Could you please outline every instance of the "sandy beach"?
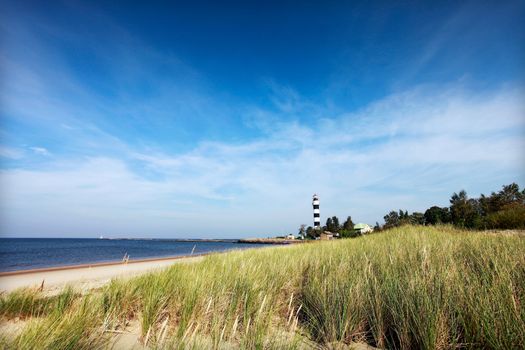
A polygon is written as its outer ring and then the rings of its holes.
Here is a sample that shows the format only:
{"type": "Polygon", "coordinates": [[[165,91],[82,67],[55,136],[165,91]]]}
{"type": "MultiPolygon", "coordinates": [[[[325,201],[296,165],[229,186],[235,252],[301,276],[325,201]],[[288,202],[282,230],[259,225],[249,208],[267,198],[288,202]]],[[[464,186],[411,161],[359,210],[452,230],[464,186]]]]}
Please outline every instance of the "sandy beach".
{"type": "Polygon", "coordinates": [[[76,289],[87,290],[99,287],[116,277],[127,278],[167,267],[176,263],[197,261],[203,258],[203,255],[183,256],[166,258],[162,258],[131,260],[127,263],[117,262],[90,264],[39,269],[8,272],[0,273],[0,292],[9,292],[22,287],[39,287],[43,285],[43,291],[52,294],[68,284],[74,285],[76,289]]]}

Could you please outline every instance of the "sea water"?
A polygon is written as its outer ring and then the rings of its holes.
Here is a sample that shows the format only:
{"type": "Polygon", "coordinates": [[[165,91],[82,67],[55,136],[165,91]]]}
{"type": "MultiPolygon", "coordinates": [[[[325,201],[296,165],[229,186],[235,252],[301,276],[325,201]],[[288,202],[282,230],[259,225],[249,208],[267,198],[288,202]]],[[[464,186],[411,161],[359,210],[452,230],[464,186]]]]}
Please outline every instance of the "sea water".
{"type": "Polygon", "coordinates": [[[52,238],[0,238],[0,271],[9,271],[92,263],[121,261],[125,254],[129,255],[130,260],[137,259],[166,257],[205,253],[259,247],[263,245],[239,243],[234,240],[227,240],[219,242],[199,241],[129,239],[74,239],[52,238]]]}

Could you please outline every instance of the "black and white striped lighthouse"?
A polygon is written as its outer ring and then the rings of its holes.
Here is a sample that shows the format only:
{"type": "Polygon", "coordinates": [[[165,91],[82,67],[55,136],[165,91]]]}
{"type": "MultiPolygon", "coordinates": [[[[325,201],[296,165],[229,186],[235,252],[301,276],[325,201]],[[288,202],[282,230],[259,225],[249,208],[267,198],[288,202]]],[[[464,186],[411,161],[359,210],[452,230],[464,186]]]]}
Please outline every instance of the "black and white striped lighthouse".
{"type": "Polygon", "coordinates": [[[316,230],[320,230],[321,226],[320,223],[320,219],[319,200],[319,196],[316,194],[314,194],[313,197],[312,205],[313,205],[314,225],[314,229],[316,230]]]}

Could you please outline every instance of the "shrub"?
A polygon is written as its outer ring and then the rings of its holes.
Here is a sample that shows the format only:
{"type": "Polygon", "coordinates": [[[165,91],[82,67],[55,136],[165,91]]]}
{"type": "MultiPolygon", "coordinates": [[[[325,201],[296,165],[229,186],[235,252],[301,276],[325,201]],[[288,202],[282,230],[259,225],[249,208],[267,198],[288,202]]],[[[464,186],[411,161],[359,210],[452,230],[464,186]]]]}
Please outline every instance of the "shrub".
{"type": "Polygon", "coordinates": [[[486,228],[495,229],[497,228],[502,229],[525,229],[525,205],[518,203],[513,203],[505,206],[502,210],[489,214],[484,220],[486,228]]]}

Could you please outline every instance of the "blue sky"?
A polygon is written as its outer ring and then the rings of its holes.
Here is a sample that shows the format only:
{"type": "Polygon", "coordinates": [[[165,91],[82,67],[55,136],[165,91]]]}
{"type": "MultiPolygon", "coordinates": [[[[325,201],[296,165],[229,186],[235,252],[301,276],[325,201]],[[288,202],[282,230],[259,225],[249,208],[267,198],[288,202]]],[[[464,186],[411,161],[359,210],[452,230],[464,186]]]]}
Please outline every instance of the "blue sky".
{"type": "Polygon", "coordinates": [[[0,17],[1,48],[0,123],[0,236],[96,237],[100,235],[146,237],[223,237],[264,236],[297,231],[299,224],[312,224],[311,194],[320,194],[322,221],[328,214],[373,224],[392,208],[422,211],[432,205],[447,205],[452,192],[464,189],[474,197],[514,181],[525,187],[525,91],[525,1],[357,2],[246,2],[128,3],[3,1],[0,17]]]}

